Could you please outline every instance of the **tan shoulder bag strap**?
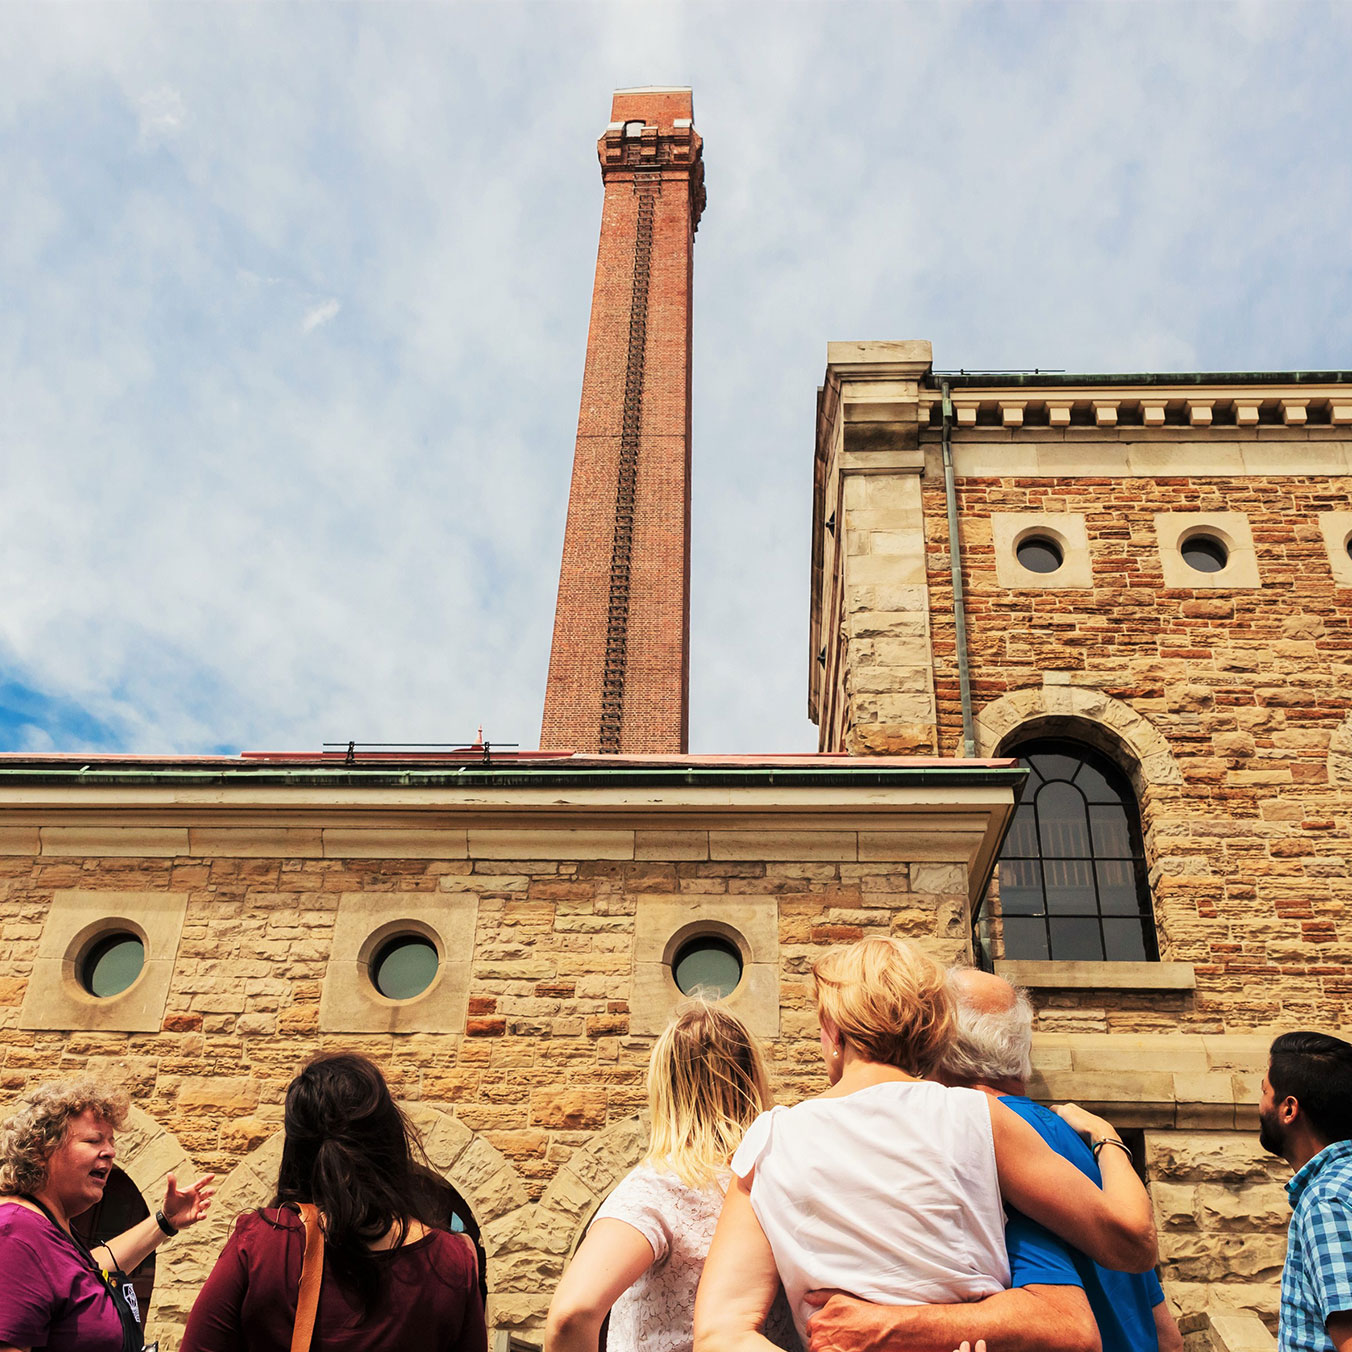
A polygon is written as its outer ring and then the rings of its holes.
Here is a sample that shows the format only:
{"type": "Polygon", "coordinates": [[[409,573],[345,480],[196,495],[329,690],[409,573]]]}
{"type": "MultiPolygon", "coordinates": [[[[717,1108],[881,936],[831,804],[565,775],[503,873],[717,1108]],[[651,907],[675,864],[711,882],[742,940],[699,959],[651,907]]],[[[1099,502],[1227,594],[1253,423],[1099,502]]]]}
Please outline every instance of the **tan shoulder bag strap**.
{"type": "Polygon", "coordinates": [[[298,1301],[291,1348],[291,1352],[309,1352],[313,1335],[323,1271],[324,1253],[324,1239],[317,1208],[312,1203],[298,1204],[305,1231],[305,1243],[298,1301]]]}

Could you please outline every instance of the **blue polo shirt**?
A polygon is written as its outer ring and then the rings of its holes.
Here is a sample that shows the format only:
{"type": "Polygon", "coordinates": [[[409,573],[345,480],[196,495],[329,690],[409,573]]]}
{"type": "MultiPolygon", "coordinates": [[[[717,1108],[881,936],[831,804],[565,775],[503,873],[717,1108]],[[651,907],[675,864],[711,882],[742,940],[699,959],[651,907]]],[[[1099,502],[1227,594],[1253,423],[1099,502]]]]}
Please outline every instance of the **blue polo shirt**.
{"type": "Polygon", "coordinates": [[[1287,1254],[1282,1276],[1278,1340],[1280,1352],[1330,1352],[1335,1347],[1326,1330],[1326,1320],[1331,1314],[1352,1312],[1352,1140],[1330,1144],[1306,1163],[1287,1184],[1287,1195],[1293,1210],[1288,1232],[1287,1254]]]}
{"type": "MultiPolygon", "coordinates": [[[[1068,1247],[1038,1223],[1016,1211],[1009,1210],[1006,1233],[1013,1288],[1034,1285],[1078,1285],[1084,1288],[1100,1333],[1103,1352],[1158,1352],[1158,1342],[1153,1307],[1165,1298],[1155,1273],[1126,1274],[1101,1267],[1079,1252],[1068,1247]]],[[[1054,1150],[1074,1164],[1098,1186],[1102,1185],[1101,1173],[1088,1144],[1058,1116],[1025,1096],[1001,1096],[1001,1101],[1032,1125],[1054,1150]]]]}

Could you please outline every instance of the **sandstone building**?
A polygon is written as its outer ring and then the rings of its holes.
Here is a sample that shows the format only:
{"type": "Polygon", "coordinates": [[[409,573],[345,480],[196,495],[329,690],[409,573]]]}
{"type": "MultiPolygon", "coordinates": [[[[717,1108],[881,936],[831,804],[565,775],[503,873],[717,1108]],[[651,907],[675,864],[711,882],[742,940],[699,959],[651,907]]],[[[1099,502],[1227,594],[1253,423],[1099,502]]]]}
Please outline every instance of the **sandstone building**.
{"type": "Polygon", "coordinates": [[[1039,1007],[1041,1092],[1096,1100],[1115,1119],[1145,1128],[1144,1147],[1161,1224],[1166,1288],[1180,1309],[1274,1311],[1287,1207],[1254,1143],[1257,1086],[1273,1031],[1293,1027],[1346,1028],[1349,1018],[1348,839],[1352,818],[1352,380],[1348,373],[1260,375],[977,376],[936,374],[926,342],[831,343],[816,436],[809,702],[826,751],[1020,756],[1032,767],[991,894],[973,917],[973,952],[1034,989],[1039,1007]]]}
{"type": "Polygon", "coordinates": [[[168,1349],[234,1215],[265,1200],[276,1175],[282,1095],[298,1063],[320,1047],[353,1046],[381,1061],[488,1254],[489,1318],[500,1347],[534,1345],[562,1265],[603,1195],[641,1153],[645,1058],[682,985],[713,976],[768,1045],[781,1097],[798,1098],[821,1080],[806,973],[821,946],[874,933],[907,935],[949,961],[970,956],[1018,975],[1039,1004],[1038,1092],[1094,1105],[1128,1130],[1150,1179],[1160,1219],[1165,1286],[1196,1347],[1259,1346],[1274,1312],[1287,1203],[1255,1140],[1258,1085],[1275,1028],[1348,1024],[1346,840],[1352,823],[1352,510],[1352,376],[975,377],[935,373],[927,343],[832,343],[819,402],[814,469],[808,704],[822,732],[818,755],[731,757],[685,755],[688,602],[690,249],[704,194],[689,90],[622,91],[602,140],[603,227],[541,752],[373,752],[197,758],[0,756],[0,1074],[6,1096],[52,1075],[90,1069],[124,1078],[137,1106],[119,1161],[132,1184],[90,1222],[111,1229],[171,1170],[217,1169],[225,1178],[213,1223],[162,1248],[153,1274],[152,1329],[168,1349]]]}

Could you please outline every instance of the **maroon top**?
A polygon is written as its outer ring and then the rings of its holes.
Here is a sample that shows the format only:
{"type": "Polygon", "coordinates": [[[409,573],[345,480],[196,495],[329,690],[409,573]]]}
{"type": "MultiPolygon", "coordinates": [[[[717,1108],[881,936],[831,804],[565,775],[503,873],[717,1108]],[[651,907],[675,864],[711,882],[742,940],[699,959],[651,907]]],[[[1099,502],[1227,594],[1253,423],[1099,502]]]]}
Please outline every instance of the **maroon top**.
{"type": "Polygon", "coordinates": [[[73,1239],[49,1219],[13,1202],[0,1207],[0,1268],[4,1274],[4,1295],[0,1299],[0,1344],[64,1352],[121,1352],[123,1340],[122,1326],[111,1295],[73,1239]]]}
{"type": "MultiPolygon", "coordinates": [[[[371,1253],[381,1269],[382,1288],[376,1304],[363,1315],[355,1299],[338,1285],[329,1266],[325,1266],[312,1349],[320,1352],[486,1352],[487,1339],[473,1256],[464,1239],[439,1230],[400,1248],[371,1253]]],[[[303,1257],[303,1226],[295,1211],[269,1209],[242,1217],[198,1296],[188,1321],[180,1352],[235,1352],[245,1346],[252,1352],[289,1352],[293,1330],[303,1257]]]]}

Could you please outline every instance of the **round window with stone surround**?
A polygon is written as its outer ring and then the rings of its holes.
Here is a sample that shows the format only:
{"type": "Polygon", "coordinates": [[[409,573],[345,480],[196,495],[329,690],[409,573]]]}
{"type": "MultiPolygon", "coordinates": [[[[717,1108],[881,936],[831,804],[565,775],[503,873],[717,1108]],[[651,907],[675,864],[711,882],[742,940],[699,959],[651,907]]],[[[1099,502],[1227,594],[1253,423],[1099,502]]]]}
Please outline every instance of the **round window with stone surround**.
{"type": "Polygon", "coordinates": [[[1045,575],[1056,572],[1062,566],[1064,559],[1064,552],[1060,544],[1048,534],[1034,533],[1020,540],[1016,547],[1016,556],[1021,566],[1032,572],[1045,575]]]}
{"type": "Polygon", "coordinates": [[[671,965],[673,979],[679,990],[686,995],[701,994],[711,999],[721,999],[732,993],[740,983],[743,969],[742,956],[735,943],[719,934],[705,933],[695,935],[685,941],[676,952],[671,965]]]}
{"type": "Polygon", "coordinates": [[[96,936],[86,947],[76,964],[76,971],[80,986],[89,994],[101,999],[112,998],[130,988],[140,975],[145,963],[145,949],[143,940],[131,931],[118,930],[96,936]]]}
{"type": "Polygon", "coordinates": [[[370,965],[371,982],[381,995],[390,1000],[408,1000],[420,995],[431,986],[439,967],[439,957],[436,946],[422,934],[404,932],[382,943],[370,965]]]}
{"type": "Polygon", "coordinates": [[[1216,573],[1222,571],[1229,562],[1229,551],[1225,543],[1216,535],[1206,532],[1199,532],[1185,538],[1180,544],[1180,552],[1185,562],[1194,570],[1204,573],[1216,573]]]}

